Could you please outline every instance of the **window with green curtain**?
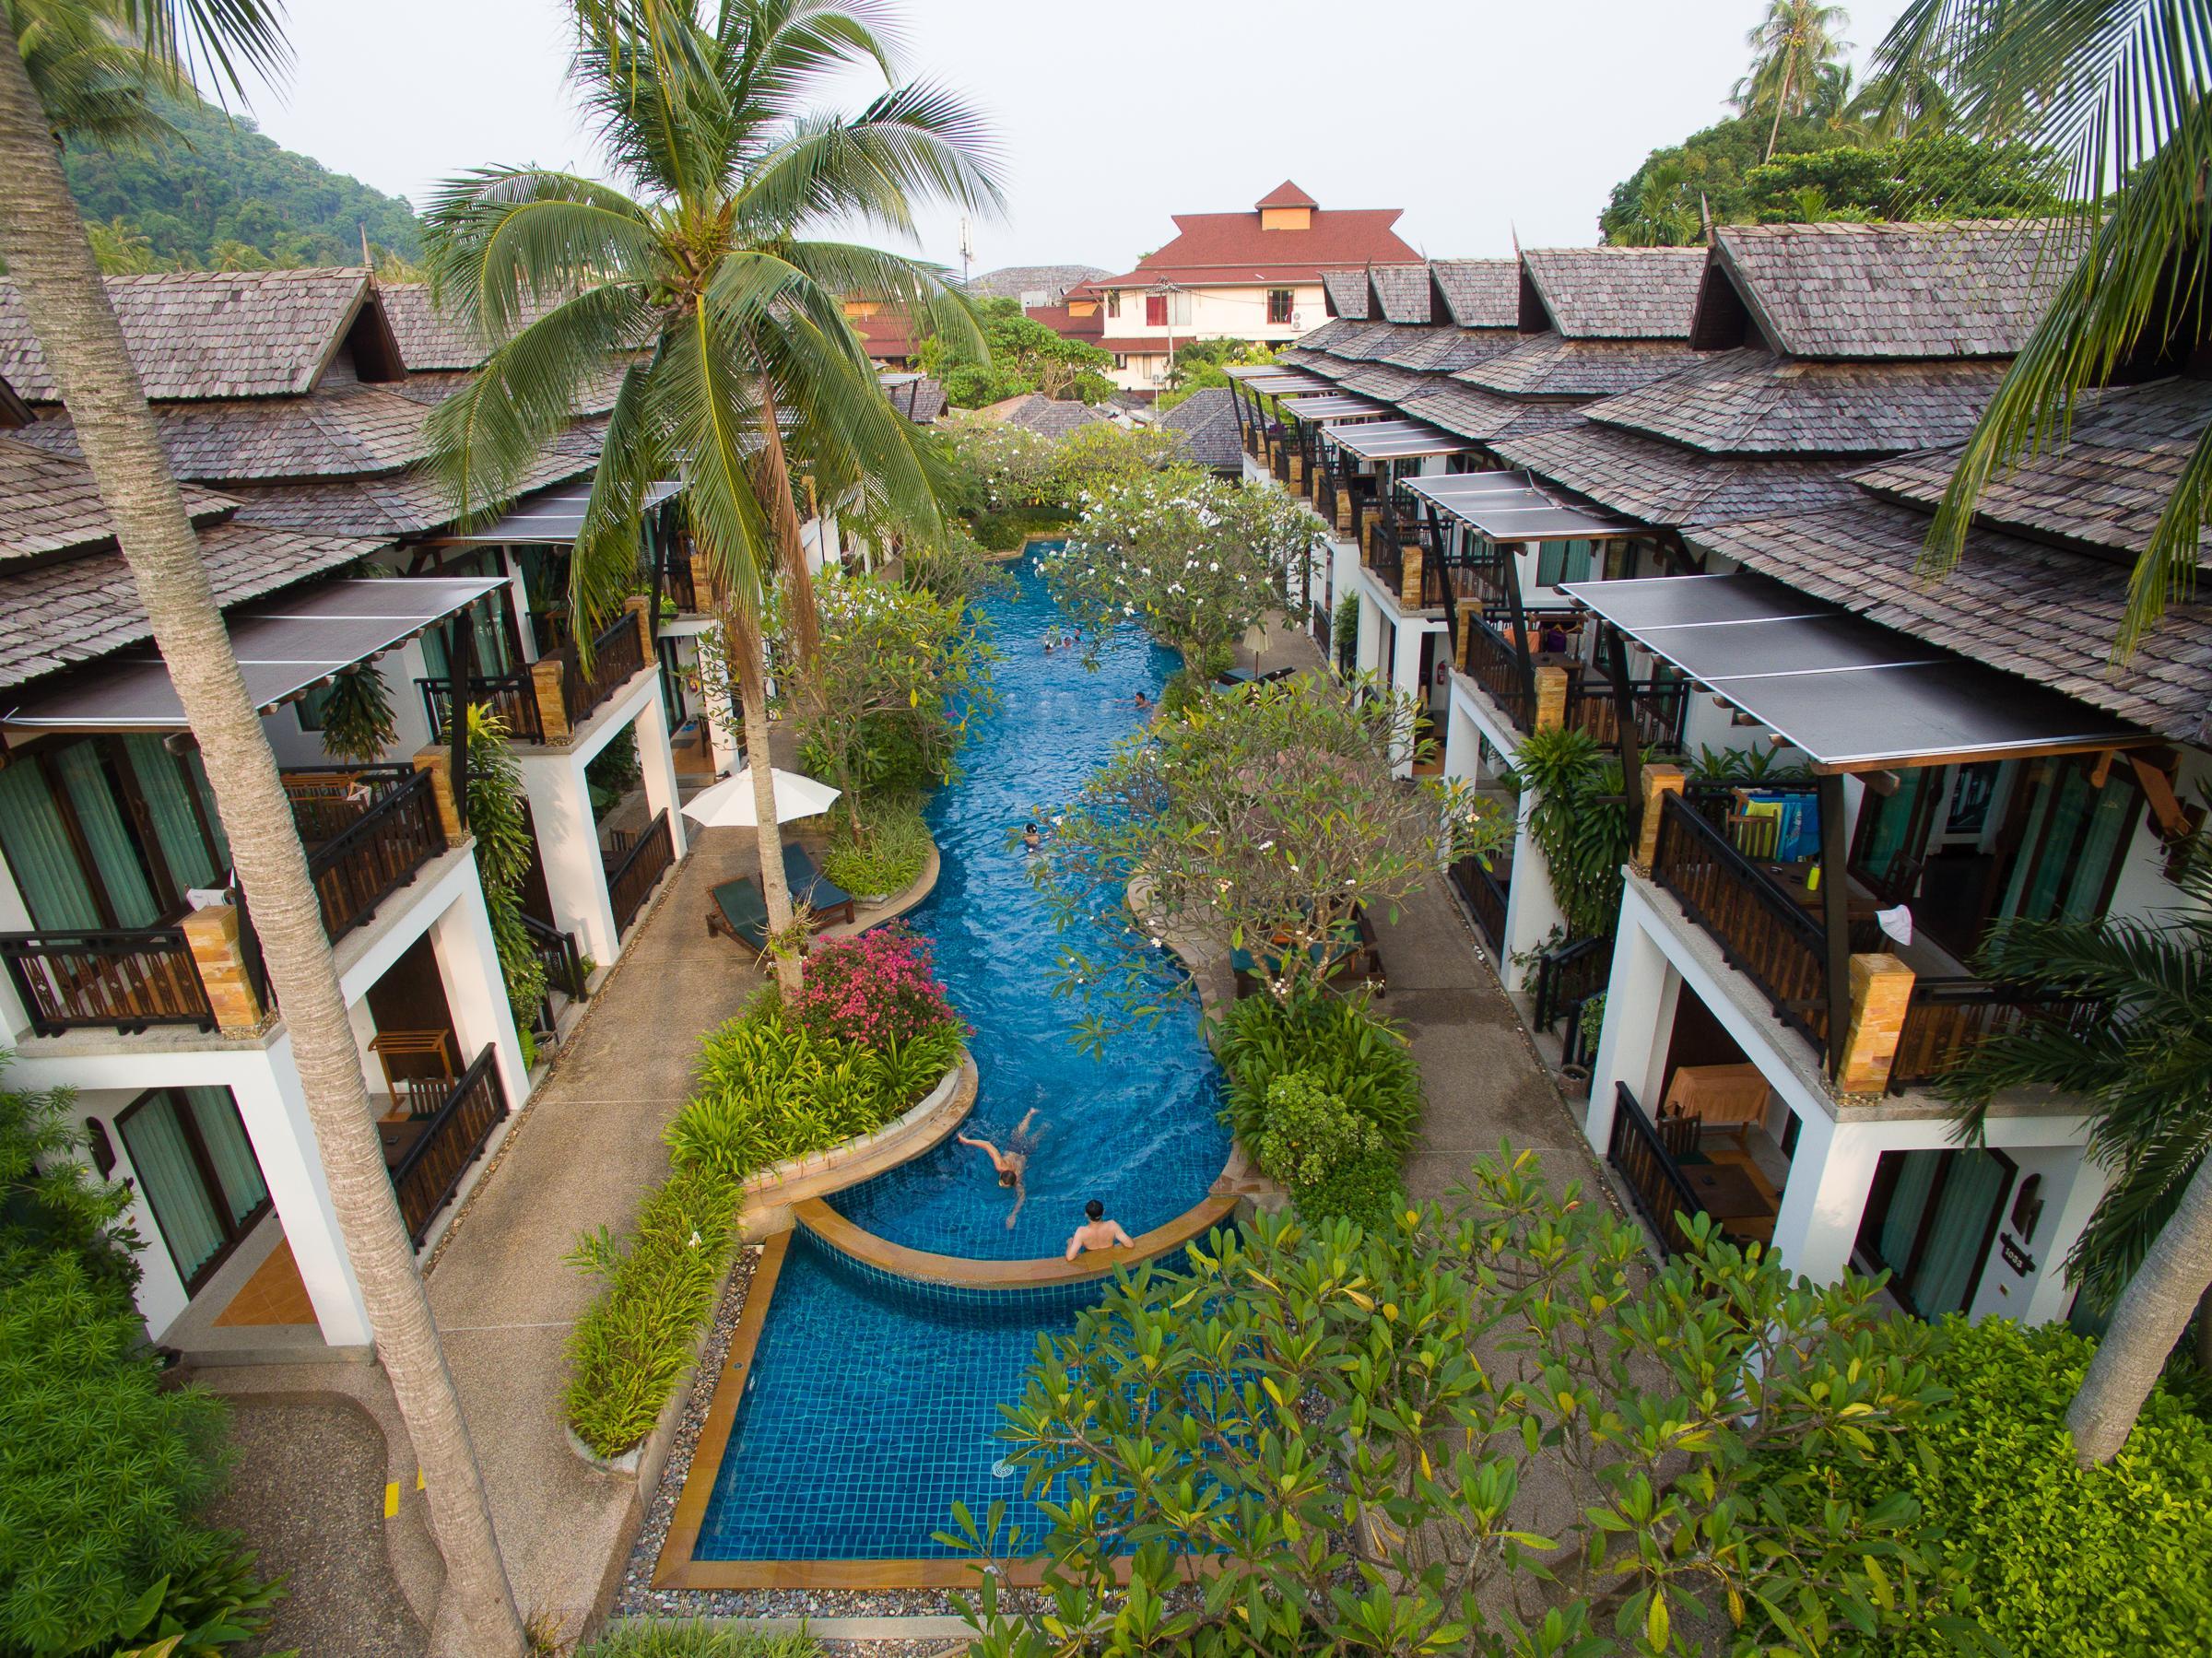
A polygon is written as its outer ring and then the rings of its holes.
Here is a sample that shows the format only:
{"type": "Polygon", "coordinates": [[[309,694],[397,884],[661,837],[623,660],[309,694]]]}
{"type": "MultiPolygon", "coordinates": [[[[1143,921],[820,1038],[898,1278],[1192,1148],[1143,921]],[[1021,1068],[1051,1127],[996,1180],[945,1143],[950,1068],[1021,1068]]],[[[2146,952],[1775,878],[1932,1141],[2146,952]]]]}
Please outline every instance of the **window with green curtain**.
{"type": "Polygon", "coordinates": [[[1900,1276],[1911,1264],[1914,1247],[1944,1154],[1940,1150],[1883,1154],[1900,1159],[1899,1171],[1873,1245],[1880,1262],[1900,1276]]]}
{"type": "Polygon", "coordinates": [[[135,733],[124,738],[124,747],[163,857],[179,888],[218,886],[226,865],[218,863],[204,831],[192,795],[194,781],[176,757],[169,752],[160,737],[135,733]]]}
{"type": "Polygon", "coordinates": [[[194,1087],[175,1090],[188,1107],[221,1189],[218,1197],[233,1223],[242,1222],[268,1198],[268,1191],[233,1097],[226,1087],[194,1087]]]}
{"type": "Polygon", "coordinates": [[[2126,850],[2141,796],[2131,777],[2114,769],[2101,790],[2092,787],[2089,762],[2072,760],[2054,764],[2029,785],[2033,789],[2027,822],[2007,883],[2001,914],[2033,919],[2094,919],[2116,864],[2126,850]]]}
{"type": "Polygon", "coordinates": [[[225,873],[230,869],[232,862],[225,830],[215,796],[206,775],[202,757],[195,747],[183,758],[183,765],[192,785],[205,805],[207,828],[215,841],[217,855],[225,873]]]}
{"type": "Polygon", "coordinates": [[[139,1187],[144,1194],[179,1275],[188,1287],[228,1241],[230,1229],[206,1185],[174,1099],[165,1092],[151,1095],[122,1119],[120,1127],[139,1187]]]}
{"type": "Polygon", "coordinates": [[[2058,918],[2081,922],[2095,919],[2115,864],[2123,857],[2136,819],[2137,790],[2115,770],[2101,791],[2095,791],[2079,854],[2071,861],[2068,879],[2055,904],[2058,918]]]}
{"type": "Polygon", "coordinates": [[[1585,581],[1590,578],[1594,561],[1594,543],[1587,539],[1547,540],[1538,544],[1537,586],[1556,586],[1563,582],[1585,581]]]}
{"type": "Polygon", "coordinates": [[[96,743],[76,742],[58,751],[56,764],[99,875],[105,885],[117,926],[126,928],[151,926],[160,919],[162,907],[96,743]]]}
{"type": "Polygon", "coordinates": [[[1900,771],[1897,790],[1887,797],[1866,791],[1861,810],[1867,815],[1867,826],[1861,838],[1857,864],[1883,886],[1894,886],[1922,848],[1913,842],[1912,829],[1919,819],[1921,794],[1945,774],[1940,768],[1910,768],[1900,771]]]}
{"type": "Polygon", "coordinates": [[[92,930],[103,926],[103,919],[42,771],[37,764],[25,759],[0,771],[0,846],[35,927],[46,930],[92,930]]]}
{"type": "Polygon", "coordinates": [[[1992,1213],[2009,1183],[2009,1169],[1987,1151],[1977,1148],[1920,1155],[1950,1159],[1947,1172],[1925,1242],[1911,1271],[1909,1288],[1913,1305],[1925,1319],[1965,1310],[1978,1274],[1992,1213]]]}

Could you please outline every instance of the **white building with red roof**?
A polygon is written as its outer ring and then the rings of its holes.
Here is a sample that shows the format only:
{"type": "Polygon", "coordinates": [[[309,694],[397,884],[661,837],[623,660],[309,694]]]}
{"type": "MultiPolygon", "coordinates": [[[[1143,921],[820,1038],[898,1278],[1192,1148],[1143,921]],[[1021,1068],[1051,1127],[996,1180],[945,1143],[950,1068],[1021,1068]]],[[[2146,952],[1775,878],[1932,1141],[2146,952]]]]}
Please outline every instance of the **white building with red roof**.
{"type": "Polygon", "coordinates": [[[1066,318],[1041,315],[1038,319],[1113,353],[1115,383],[1138,393],[1161,390],[1174,348],[1196,339],[1228,338],[1285,344],[1325,320],[1322,276],[1325,272],[1418,262],[1422,256],[1394,232],[1403,209],[1325,209],[1288,180],[1243,212],[1174,215],[1176,237],[1125,273],[1082,283],[1066,293],[1066,318]]]}

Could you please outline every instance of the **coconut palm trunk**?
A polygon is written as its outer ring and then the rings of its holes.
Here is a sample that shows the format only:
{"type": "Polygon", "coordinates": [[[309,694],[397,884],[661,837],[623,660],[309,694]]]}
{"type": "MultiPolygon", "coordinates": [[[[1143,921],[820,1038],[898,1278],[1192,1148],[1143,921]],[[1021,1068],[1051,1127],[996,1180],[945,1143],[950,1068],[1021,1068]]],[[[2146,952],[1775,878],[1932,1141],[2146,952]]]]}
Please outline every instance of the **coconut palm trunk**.
{"type": "Polygon", "coordinates": [[[280,1000],[334,1205],[386,1370],[422,1470],[447,1578],[477,1652],[507,1658],[526,1650],[473,1451],[382,1158],[354,1040],[288,801],[230,645],[183,503],[61,168],[56,147],[5,10],[0,10],[0,246],[116,532],[191,730],[198,740],[241,881],[250,894],[268,970],[280,1000]]]}
{"type": "Polygon", "coordinates": [[[1785,63],[1783,76],[1777,97],[1775,110],[1764,152],[1764,160],[1771,161],[1778,140],[1780,123],[1790,94],[1795,64],[1794,49],[1791,57],[1785,63]]]}
{"type": "Polygon", "coordinates": [[[2124,1445],[2170,1354],[2212,1283],[2212,1157],[2200,1163],[2177,1205],[2116,1304],[2111,1323],[2067,1412],[2066,1424],[2074,1438],[2077,1458],[2084,1466],[2107,1464],[2124,1445]]]}
{"type": "Polygon", "coordinates": [[[803,983],[803,961],[793,932],[794,911],[783,863],[782,840],[774,799],[762,639],[759,629],[740,615],[734,606],[724,606],[721,613],[725,653],[738,688],[748,773],[753,786],[762,893],[767,912],[774,969],[780,988],[786,996],[796,994],[803,983]]]}

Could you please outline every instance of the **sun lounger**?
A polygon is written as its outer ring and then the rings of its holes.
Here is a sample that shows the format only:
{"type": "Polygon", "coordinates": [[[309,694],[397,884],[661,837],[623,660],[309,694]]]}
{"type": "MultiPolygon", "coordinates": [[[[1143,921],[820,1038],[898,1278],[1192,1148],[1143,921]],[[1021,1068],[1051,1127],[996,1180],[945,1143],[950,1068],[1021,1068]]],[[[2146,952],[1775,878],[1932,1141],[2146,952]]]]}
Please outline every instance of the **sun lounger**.
{"type": "Polygon", "coordinates": [[[747,876],[713,888],[706,923],[710,935],[718,934],[731,938],[759,956],[766,952],[768,940],[768,918],[765,900],[754,877],[747,876]]]}
{"type": "Polygon", "coordinates": [[[794,902],[802,900],[810,905],[818,923],[853,922],[855,904],[852,895],[819,873],[805,846],[794,842],[784,846],[783,854],[786,882],[794,902]]]}

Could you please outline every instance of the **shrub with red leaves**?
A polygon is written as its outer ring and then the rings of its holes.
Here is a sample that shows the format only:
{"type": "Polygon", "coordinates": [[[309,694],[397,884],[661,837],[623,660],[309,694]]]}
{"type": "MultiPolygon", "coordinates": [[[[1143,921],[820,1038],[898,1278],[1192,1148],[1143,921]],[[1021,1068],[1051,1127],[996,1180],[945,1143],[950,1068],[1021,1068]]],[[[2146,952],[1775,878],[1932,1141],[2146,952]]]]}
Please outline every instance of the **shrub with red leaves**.
{"type": "Polygon", "coordinates": [[[856,1041],[877,1050],[909,1041],[921,1033],[961,1023],[949,1003],[944,984],[934,977],[932,956],[926,940],[895,922],[853,937],[820,942],[809,956],[803,987],[788,1005],[787,1013],[812,1034],[856,1041]]]}

